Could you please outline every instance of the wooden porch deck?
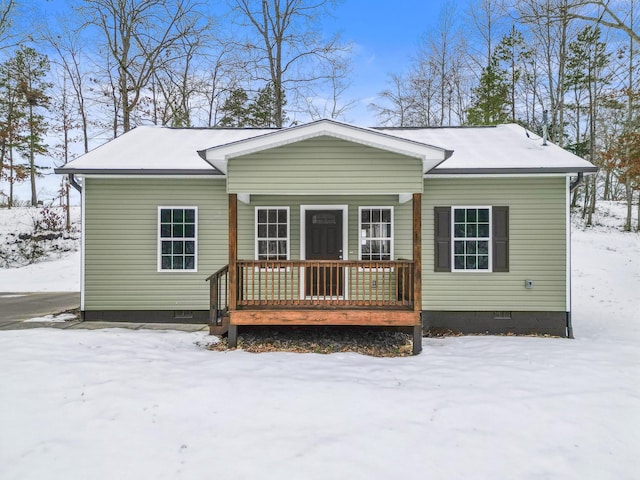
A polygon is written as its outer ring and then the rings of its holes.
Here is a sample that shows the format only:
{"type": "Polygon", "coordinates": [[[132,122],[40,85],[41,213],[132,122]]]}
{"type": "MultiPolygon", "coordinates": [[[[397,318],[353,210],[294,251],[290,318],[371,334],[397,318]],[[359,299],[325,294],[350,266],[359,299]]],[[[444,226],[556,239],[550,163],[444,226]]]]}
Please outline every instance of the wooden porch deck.
{"type": "Polygon", "coordinates": [[[414,263],[408,260],[386,261],[327,261],[323,260],[307,261],[268,261],[238,260],[235,288],[231,288],[229,270],[227,265],[206,279],[210,282],[210,329],[212,334],[229,333],[230,344],[236,342],[237,326],[244,325],[282,326],[305,325],[414,327],[415,335],[421,335],[421,313],[415,309],[415,290],[414,263]],[[230,301],[231,290],[235,291],[235,302],[230,301]],[[230,309],[230,303],[235,303],[235,309],[230,309]]]}
{"type": "Polygon", "coordinates": [[[413,331],[413,353],[421,352],[422,338],[421,311],[421,260],[422,254],[421,193],[413,193],[412,260],[366,261],[340,260],[293,260],[263,261],[238,259],[238,235],[237,194],[230,193],[228,214],[229,222],[229,264],[206,279],[210,282],[210,329],[212,334],[228,333],[229,347],[237,346],[238,325],[342,325],[412,327],[413,331]]]}

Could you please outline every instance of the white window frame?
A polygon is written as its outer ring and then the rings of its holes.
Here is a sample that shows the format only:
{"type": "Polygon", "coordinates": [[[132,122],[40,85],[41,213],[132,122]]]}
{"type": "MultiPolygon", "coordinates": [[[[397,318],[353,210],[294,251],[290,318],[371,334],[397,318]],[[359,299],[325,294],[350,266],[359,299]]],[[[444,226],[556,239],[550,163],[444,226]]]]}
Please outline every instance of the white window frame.
{"type": "MultiPolygon", "coordinates": [[[[275,239],[269,237],[263,238],[258,238],[258,214],[259,210],[286,210],[287,216],[286,260],[290,260],[291,258],[290,252],[291,246],[291,223],[290,206],[256,206],[254,210],[254,256],[255,260],[260,261],[259,256],[259,240],[273,240],[275,239]]],[[[279,238],[275,238],[276,240],[284,240],[279,238]]]]}
{"type": "Polygon", "coordinates": [[[395,225],[394,206],[359,206],[358,213],[358,259],[362,262],[362,249],[363,243],[367,240],[388,240],[385,238],[368,238],[364,237],[362,227],[362,214],[363,210],[374,210],[376,209],[381,210],[383,209],[390,210],[390,219],[391,227],[390,238],[388,238],[390,241],[390,261],[394,260],[395,244],[395,225]]]}
{"type": "Polygon", "coordinates": [[[157,271],[161,273],[197,273],[198,269],[198,227],[199,223],[198,210],[198,206],[184,205],[180,205],[170,206],[165,205],[157,207],[157,271]],[[194,237],[182,237],[178,238],[170,237],[161,237],[161,212],[165,209],[169,209],[194,210],[195,214],[195,220],[194,237]],[[187,240],[194,240],[194,269],[162,269],[162,241],[187,240]]]}
{"type": "Polygon", "coordinates": [[[492,207],[484,205],[458,205],[454,206],[451,206],[451,260],[451,272],[468,273],[492,273],[492,258],[493,254],[492,241],[493,220],[492,207]],[[477,210],[482,209],[488,209],[489,215],[489,233],[488,237],[455,237],[455,211],[458,209],[473,209],[477,210]],[[468,269],[464,268],[460,269],[455,268],[455,243],[457,239],[465,241],[488,241],[488,269],[468,269]]]}

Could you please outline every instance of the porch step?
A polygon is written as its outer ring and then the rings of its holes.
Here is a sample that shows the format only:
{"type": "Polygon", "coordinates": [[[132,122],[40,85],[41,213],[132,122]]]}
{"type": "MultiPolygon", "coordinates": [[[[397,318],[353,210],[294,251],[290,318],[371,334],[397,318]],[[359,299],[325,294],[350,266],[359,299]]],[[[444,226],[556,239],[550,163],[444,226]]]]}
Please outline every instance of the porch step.
{"type": "Polygon", "coordinates": [[[229,315],[225,314],[217,319],[217,323],[210,323],[209,325],[210,335],[223,335],[227,333],[229,329],[229,315]]]}

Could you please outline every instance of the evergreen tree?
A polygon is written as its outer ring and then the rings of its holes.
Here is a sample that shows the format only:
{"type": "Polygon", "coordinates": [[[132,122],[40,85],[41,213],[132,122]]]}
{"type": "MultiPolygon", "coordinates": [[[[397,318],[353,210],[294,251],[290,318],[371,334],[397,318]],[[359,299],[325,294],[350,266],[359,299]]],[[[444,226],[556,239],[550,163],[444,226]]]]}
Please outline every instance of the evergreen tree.
{"type": "MultiPolygon", "coordinates": [[[[249,114],[251,126],[264,128],[275,127],[278,123],[276,117],[278,109],[276,107],[276,99],[272,84],[268,83],[265,87],[259,90],[253,101],[249,106],[249,114]]],[[[282,103],[279,114],[283,123],[288,120],[284,106],[286,102],[285,92],[281,92],[280,99],[282,103]]]]}
{"type": "Polygon", "coordinates": [[[505,72],[499,68],[496,56],[493,55],[488,66],[483,69],[478,86],[473,91],[474,98],[470,107],[467,111],[467,124],[472,125],[494,125],[507,122],[509,119],[509,87],[506,77],[505,72]]]}
{"type": "MultiPolygon", "coordinates": [[[[221,127],[255,127],[264,128],[273,127],[277,125],[276,117],[277,111],[275,107],[276,100],[272,86],[269,82],[266,86],[259,90],[254,98],[250,100],[246,91],[241,88],[237,88],[231,91],[221,109],[222,117],[218,125],[221,127]]],[[[286,121],[287,118],[284,109],[280,109],[280,115],[283,115],[282,120],[286,121]]],[[[284,93],[280,97],[281,101],[286,103],[284,93]]]]}
{"type": "Polygon", "coordinates": [[[511,31],[502,38],[495,51],[495,57],[505,72],[508,85],[509,97],[509,110],[510,121],[514,123],[517,121],[516,108],[516,102],[518,87],[522,80],[525,72],[525,66],[530,61],[533,56],[533,52],[527,45],[524,37],[521,32],[512,27],[511,31]]]}
{"type": "MultiPolygon", "coordinates": [[[[566,86],[574,90],[576,121],[576,140],[574,149],[576,153],[587,153],[590,161],[597,165],[601,165],[601,159],[596,156],[597,151],[596,146],[597,135],[596,128],[596,122],[602,87],[611,81],[609,75],[604,73],[605,68],[609,62],[609,55],[606,51],[606,44],[600,41],[600,28],[587,25],[568,46],[566,86]],[[584,129],[584,138],[580,136],[581,124],[581,118],[580,114],[583,109],[586,113],[586,125],[584,129]],[[582,100],[587,101],[587,105],[581,106],[582,100]]],[[[583,210],[583,217],[587,215],[587,225],[591,225],[596,201],[596,186],[597,176],[593,175],[585,181],[585,200],[583,210]]]]}
{"type": "Polygon", "coordinates": [[[14,161],[19,148],[23,150],[28,140],[25,135],[26,111],[20,87],[19,80],[16,74],[16,57],[11,57],[0,65],[0,180],[7,180],[9,187],[7,195],[9,208],[13,205],[14,200],[13,189],[15,183],[25,180],[28,176],[28,172],[24,166],[14,161]]]}
{"type": "Polygon", "coordinates": [[[40,174],[40,169],[35,163],[35,156],[47,153],[47,146],[44,142],[48,127],[43,112],[49,105],[49,98],[47,91],[52,85],[44,80],[50,68],[49,59],[30,47],[22,46],[15,54],[15,74],[18,84],[18,90],[21,96],[21,102],[25,109],[26,117],[25,134],[26,142],[18,146],[18,151],[28,159],[28,167],[31,184],[31,205],[37,205],[36,176],[40,174]]]}
{"type": "Polygon", "coordinates": [[[231,127],[245,127],[249,125],[248,110],[248,96],[246,92],[243,88],[235,88],[230,93],[226,99],[220,111],[222,116],[221,120],[219,121],[218,126],[230,128],[231,127]]]}

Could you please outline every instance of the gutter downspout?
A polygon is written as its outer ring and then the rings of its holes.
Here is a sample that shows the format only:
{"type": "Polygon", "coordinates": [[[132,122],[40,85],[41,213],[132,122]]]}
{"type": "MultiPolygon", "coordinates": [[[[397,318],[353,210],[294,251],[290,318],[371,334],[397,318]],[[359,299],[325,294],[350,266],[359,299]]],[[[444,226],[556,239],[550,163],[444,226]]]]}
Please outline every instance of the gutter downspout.
{"type": "Polygon", "coordinates": [[[69,182],[78,192],[82,193],[82,187],[76,180],[73,173],[68,174],[69,182]]]}

